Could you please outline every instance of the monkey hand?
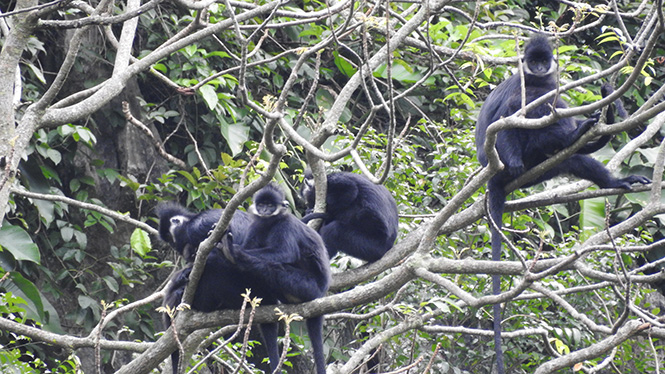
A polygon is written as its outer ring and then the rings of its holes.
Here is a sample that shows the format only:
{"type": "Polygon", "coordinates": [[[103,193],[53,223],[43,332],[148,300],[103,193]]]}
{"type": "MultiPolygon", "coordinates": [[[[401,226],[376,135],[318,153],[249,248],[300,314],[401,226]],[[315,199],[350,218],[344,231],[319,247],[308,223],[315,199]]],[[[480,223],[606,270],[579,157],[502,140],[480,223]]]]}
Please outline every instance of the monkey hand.
{"type": "Polygon", "coordinates": [[[229,230],[224,237],[215,245],[221,252],[227,260],[231,262],[232,264],[236,264],[235,255],[235,246],[233,242],[233,235],[229,230]]]}
{"type": "Polygon", "coordinates": [[[188,243],[183,247],[182,256],[189,262],[191,262],[195,260],[197,249],[198,251],[198,246],[196,247],[188,243]]]}
{"type": "Polygon", "coordinates": [[[631,185],[636,183],[643,184],[647,184],[652,183],[650,179],[646,177],[638,175],[632,175],[625,178],[621,179],[622,182],[625,182],[631,185]]]}
{"type": "Polygon", "coordinates": [[[600,112],[599,112],[592,114],[589,118],[583,121],[579,124],[579,133],[580,135],[585,133],[598,123],[600,116],[600,112]]]}
{"type": "Polygon", "coordinates": [[[186,268],[185,268],[177,274],[177,276],[171,281],[173,282],[172,286],[170,286],[171,289],[184,288],[188,282],[191,272],[192,268],[191,266],[186,268]]]}
{"type": "Polygon", "coordinates": [[[603,98],[607,97],[608,96],[614,92],[613,86],[608,83],[604,83],[601,87],[601,94],[603,98]]]}
{"type": "Polygon", "coordinates": [[[252,259],[247,255],[246,250],[242,245],[234,244],[232,235],[230,231],[229,231],[223,240],[224,244],[220,246],[221,251],[226,259],[231,263],[236,266],[241,270],[247,271],[252,269],[248,264],[252,262],[252,259]]]}
{"type": "Polygon", "coordinates": [[[512,163],[506,163],[506,169],[510,175],[510,176],[515,178],[524,173],[525,169],[523,162],[520,161],[522,160],[517,160],[516,162],[512,163]]]}
{"type": "Polygon", "coordinates": [[[182,275],[187,282],[188,280],[192,270],[192,267],[187,267],[189,268],[185,268],[182,272],[182,275]]]}
{"type": "Polygon", "coordinates": [[[215,223],[213,223],[210,229],[207,234],[208,237],[212,234],[217,225],[216,221],[215,223]]]}
{"type": "Polygon", "coordinates": [[[625,178],[617,179],[603,188],[619,188],[627,190],[632,190],[632,185],[637,183],[642,184],[647,184],[652,183],[650,179],[643,176],[636,175],[632,175],[625,178]]]}

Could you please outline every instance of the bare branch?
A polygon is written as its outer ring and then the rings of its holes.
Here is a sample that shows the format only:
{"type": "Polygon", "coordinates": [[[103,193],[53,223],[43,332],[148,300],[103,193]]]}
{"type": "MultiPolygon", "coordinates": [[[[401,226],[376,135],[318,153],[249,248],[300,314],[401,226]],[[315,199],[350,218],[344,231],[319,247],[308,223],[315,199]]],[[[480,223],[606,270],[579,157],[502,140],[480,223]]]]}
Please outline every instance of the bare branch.
{"type": "Polygon", "coordinates": [[[60,202],[80,208],[98,212],[107,216],[115,220],[127,223],[137,227],[153,235],[158,235],[157,230],[143,222],[133,219],[127,215],[122,214],[100,206],[83,202],[60,195],[48,195],[31,192],[15,188],[11,188],[11,193],[28,198],[60,202]]]}
{"type": "Polygon", "coordinates": [[[181,160],[166,152],[166,151],[162,143],[156,137],[149,128],[140,121],[134,117],[131,113],[128,102],[123,102],[123,112],[128,122],[136,127],[144,133],[152,142],[158,152],[163,158],[179,167],[181,169],[186,169],[188,168],[185,162],[181,160]]]}

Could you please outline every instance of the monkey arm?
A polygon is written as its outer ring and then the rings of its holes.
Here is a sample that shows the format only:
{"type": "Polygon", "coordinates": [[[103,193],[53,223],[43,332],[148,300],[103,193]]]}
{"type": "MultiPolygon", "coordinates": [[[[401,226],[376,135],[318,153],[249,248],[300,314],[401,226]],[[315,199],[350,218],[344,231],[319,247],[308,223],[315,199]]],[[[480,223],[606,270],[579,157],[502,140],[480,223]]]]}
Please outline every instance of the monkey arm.
{"type": "MultiPolygon", "coordinates": [[[[609,135],[605,135],[594,141],[588,143],[576,153],[587,154],[595,152],[607,144],[611,138],[609,135]]],[[[620,99],[617,99],[614,103],[608,106],[606,117],[606,123],[611,124],[615,123],[615,107],[620,117],[625,117],[627,114],[620,99]]],[[[604,84],[601,88],[602,97],[605,98],[615,90],[608,84],[604,84]]],[[[600,113],[593,113],[596,118],[600,118],[600,113]]]]}
{"type": "Polygon", "coordinates": [[[562,118],[558,121],[550,125],[540,129],[535,129],[523,130],[525,138],[520,142],[524,144],[525,161],[529,168],[541,162],[546,158],[559,151],[570,146],[592,127],[597,123],[598,118],[591,117],[577,125],[575,120],[571,118],[562,118]]]}
{"type": "Polygon", "coordinates": [[[505,165],[506,170],[510,173],[511,176],[518,176],[524,172],[523,151],[521,147],[522,141],[520,141],[520,132],[516,129],[511,129],[507,130],[504,130],[498,133],[497,136],[496,148],[501,160],[505,165]]]}
{"type": "MultiPolygon", "coordinates": [[[[283,302],[288,303],[298,303],[312,300],[325,294],[328,284],[327,279],[322,276],[318,276],[309,269],[305,260],[296,261],[288,263],[277,261],[277,256],[271,256],[269,260],[262,256],[256,256],[256,250],[249,250],[247,251],[238,251],[236,258],[238,267],[245,272],[250,273],[262,280],[264,284],[269,287],[277,293],[277,297],[283,302]]],[[[264,254],[271,252],[272,248],[262,248],[261,253],[264,254]]]]}
{"type": "Polygon", "coordinates": [[[229,248],[229,253],[235,263],[243,270],[258,270],[266,265],[296,263],[300,258],[300,251],[297,239],[297,235],[294,234],[292,228],[285,225],[275,225],[270,231],[262,235],[257,235],[250,237],[241,245],[234,245],[228,242],[226,243],[229,248]]]}
{"type": "Polygon", "coordinates": [[[275,264],[285,264],[297,262],[299,257],[297,253],[287,249],[288,250],[281,251],[286,247],[282,246],[277,247],[269,246],[258,248],[245,248],[235,245],[234,244],[231,254],[237,265],[243,270],[257,270],[266,266],[271,266],[275,264]]]}

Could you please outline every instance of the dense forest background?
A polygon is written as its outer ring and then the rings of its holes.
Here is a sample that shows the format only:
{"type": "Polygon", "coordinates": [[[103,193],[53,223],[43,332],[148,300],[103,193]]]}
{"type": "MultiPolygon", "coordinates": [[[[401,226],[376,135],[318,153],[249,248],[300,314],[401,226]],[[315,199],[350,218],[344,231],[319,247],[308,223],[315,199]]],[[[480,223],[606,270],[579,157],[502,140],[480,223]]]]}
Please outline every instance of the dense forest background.
{"type": "MultiPolygon", "coordinates": [[[[252,193],[271,179],[283,185],[297,217],[305,211],[298,193],[306,167],[318,174],[342,170],[361,173],[391,190],[400,211],[400,234],[392,251],[371,265],[341,254],[332,259],[333,281],[327,297],[304,304],[279,306],[283,312],[309,316],[324,314],[326,359],[329,373],[491,373],[494,363],[491,308],[500,301],[507,373],[660,373],[665,361],[665,200],[662,195],[665,123],[665,43],[662,1],[480,1],[410,0],[406,1],[154,0],[12,0],[0,2],[0,206],[3,213],[0,244],[0,373],[149,373],[168,369],[168,356],[177,346],[172,333],[164,333],[159,308],[168,276],[184,263],[156,234],[155,206],[162,200],[176,201],[196,212],[215,207],[247,209],[252,193]],[[573,109],[557,111],[557,115],[583,117],[604,109],[616,97],[622,98],[628,115],[613,126],[599,123],[585,140],[611,133],[613,141],[593,155],[617,175],[640,174],[654,181],[627,191],[598,189],[587,182],[563,177],[510,194],[504,221],[506,240],[502,262],[490,262],[489,228],[484,213],[485,184],[501,164],[482,169],[476,158],[474,129],[479,109],[491,89],[514,73],[525,41],[536,32],[554,39],[562,96],[573,109]],[[502,274],[502,295],[491,296],[491,274],[502,274]],[[613,98],[601,101],[600,86],[607,81],[617,89],[613,98]]],[[[183,310],[176,321],[182,339],[192,352],[192,366],[206,355],[193,348],[219,344],[238,322],[238,310],[205,314],[183,310]]],[[[261,371],[263,354],[254,334],[248,348],[236,339],[203,365],[244,372],[261,371]]],[[[289,325],[290,350],[285,370],[291,373],[311,372],[310,344],[300,321],[289,325]]],[[[257,307],[254,322],[277,320],[272,306],[257,307]]],[[[514,115],[501,121],[503,128],[539,125],[514,115]]]]}

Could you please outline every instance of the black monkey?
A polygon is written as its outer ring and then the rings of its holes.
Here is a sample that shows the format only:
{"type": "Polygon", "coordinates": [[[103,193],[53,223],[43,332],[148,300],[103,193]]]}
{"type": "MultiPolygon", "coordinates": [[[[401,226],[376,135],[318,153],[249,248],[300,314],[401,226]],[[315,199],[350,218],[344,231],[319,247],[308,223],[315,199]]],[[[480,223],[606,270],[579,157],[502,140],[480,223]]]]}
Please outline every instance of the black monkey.
{"type": "Polygon", "coordinates": [[[327,177],[326,213],[310,213],[314,206],[315,188],[311,171],[307,170],[301,192],[301,196],[306,200],[308,207],[308,213],[302,220],[303,222],[322,217],[323,223],[319,231],[331,258],[339,251],[369,262],[377,261],[392,247],[396,239],[398,230],[398,210],[394,199],[384,186],[375,184],[363,176],[347,172],[331,173],[327,177]]]}
{"type": "MultiPolygon", "coordinates": [[[[547,160],[550,156],[574,143],[577,139],[598,122],[598,116],[592,117],[583,121],[577,121],[571,118],[560,118],[557,122],[540,129],[509,129],[500,131],[497,135],[496,148],[505,169],[500,171],[488,181],[489,214],[500,229],[506,196],[510,191],[505,190],[506,186],[526,171],[547,160]]],[[[629,190],[634,183],[650,183],[649,179],[641,176],[633,175],[620,179],[613,177],[603,164],[587,155],[599,149],[607,143],[609,136],[605,136],[588,144],[571,156],[533,181],[529,182],[525,187],[539,183],[561,174],[571,174],[579,178],[591,181],[602,188],[620,188],[629,190]]],[[[556,76],[557,66],[552,53],[552,47],[545,36],[533,36],[526,45],[523,59],[526,104],[557,88],[556,76]]],[[[496,87],[487,98],[480,111],[476,129],[477,156],[482,165],[486,166],[488,162],[484,147],[487,128],[493,123],[503,117],[508,117],[521,109],[521,81],[520,74],[516,73],[496,87]]],[[[501,349],[500,325],[501,315],[500,305],[496,304],[494,310],[495,347],[499,374],[503,373],[503,357],[501,349]]],[[[492,229],[492,260],[500,261],[502,242],[499,233],[492,229]]],[[[551,111],[548,102],[535,108],[527,113],[527,118],[539,118],[549,115],[551,111]]],[[[496,275],[492,277],[494,294],[500,294],[500,277],[496,275]]],[[[607,112],[607,123],[614,123],[614,113],[611,105],[607,112]]],[[[567,108],[565,102],[559,98],[553,106],[557,108],[567,108]]],[[[608,95],[611,89],[605,86],[603,94],[608,95]]]]}
{"type": "MultiPolygon", "coordinates": [[[[223,213],[223,209],[214,209],[208,210],[198,213],[193,213],[178,204],[169,202],[159,203],[156,209],[157,215],[159,218],[159,234],[161,239],[172,245],[175,250],[188,262],[193,262],[195,258],[199,244],[206,239],[223,213]]],[[[245,212],[237,210],[234,214],[229,226],[229,231],[236,235],[235,241],[242,241],[247,231],[246,228],[249,224],[251,219],[249,215],[245,212]]]]}
{"type": "MultiPolygon", "coordinates": [[[[232,243],[228,243],[229,253],[240,269],[255,276],[257,280],[283,303],[299,303],[313,300],[326,294],[330,280],[329,258],[321,237],[313,230],[299,220],[288,211],[284,193],[276,184],[270,183],[254,194],[254,202],[249,211],[254,216],[243,244],[236,245],[235,237],[232,243]]],[[[317,374],[325,374],[325,364],[322,333],[323,315],[307,319],[306,323],[313,350],[317,374]]]]}
{"type": "MultiPolygon", "coordinates": [[[[240,309],[243,299],[241,294],[246,292],[247,287],[251,289],[251,296],[260,297],[263,305],[277,304],[277,297],[273,295],[257,281],[253,275],[242,271],[224,256],[218,248],[213,248],[208,256],[191,305],[192,309],[204,312],[226,309],[240,309]]],[[[223,213],[221,209],[210,210],[195,214],[176,204],[166,203],[158,206],[157,211],[160,223],[159,230],[161,238],[169,243],[190,262],[194,260],[198,246],[206,238],[223,213]]],[[[192,269],[191,265],[175,273],[167,287],[163,305],[174,308],[180,303],[192,269]]],[[[272,370],[274,370],[279,360],[279,353],[277,343],[277,323],[267,323],[259,325],[269,357],[272,370]]],[[[236,241],[244,241],[248,232],[251,217],[245,212],[235,211],[226,235],[236,241]]],[[[172,365],[174,374],[178,372],[179,352],[175,351],[172,355],[172,365]]],[[[168,315],[163,314],[164,327],[170,326],[171,321],[168,315]]]]}

